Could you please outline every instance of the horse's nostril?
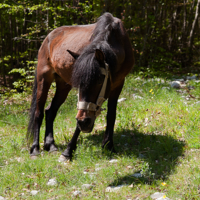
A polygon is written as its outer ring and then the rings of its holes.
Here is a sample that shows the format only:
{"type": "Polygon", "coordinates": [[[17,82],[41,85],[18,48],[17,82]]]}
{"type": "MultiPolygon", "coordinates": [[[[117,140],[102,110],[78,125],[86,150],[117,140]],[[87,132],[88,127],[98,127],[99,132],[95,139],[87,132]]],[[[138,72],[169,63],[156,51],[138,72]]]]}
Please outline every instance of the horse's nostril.
{"type": "Polygon", "coordinates": [[[89,118],[85,118],[84,121],[85,124],[88,125],[91,123],[91,119],[89,118]]]}
{"type": "Polygon", "coordinates": [[[77,121],[80,127],[84,127],[83,126],[85,127],[90,126],[91,120],[90,118],[85,118],[82,120],[78,120],[77,118],[77,121]]]}

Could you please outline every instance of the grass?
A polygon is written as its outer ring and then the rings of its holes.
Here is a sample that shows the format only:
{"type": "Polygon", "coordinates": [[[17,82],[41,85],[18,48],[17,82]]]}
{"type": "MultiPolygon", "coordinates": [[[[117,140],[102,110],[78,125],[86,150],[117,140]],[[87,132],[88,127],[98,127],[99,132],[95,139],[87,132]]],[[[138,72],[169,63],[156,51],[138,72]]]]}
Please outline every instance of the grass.
{"type": "MultiPolygon", "coordinates": [[[[143,79],[134,75],[130,75],[127,79],[120,98],[126,98],[126,101],[118,103],[117,117],[116,119],[114,139],[115,147],[118,153],[110,156],[109,152],[102,151],[101,144],[104,132],[106,119],[106,111],[103,112],[96,121],[95,126],[92,132],[87,134],[81,133],[78,143],[78,147],[72,162],[63,164],[57,161],[59,156],[72,136],[75,126],[77,91],[73,90],[65,103],[58,112],[54,126],[55,140],[59,148],[59,154],[57,155],[47,153],[42,151],[41,155],[35,160],[30,160],[29,153],[25,140],[26,131],[28,120],[28,111],[30,104],[30,96],[26,95],[16,95],[11,98],[2,98],[0,109],[0,196],[9,199],[73,199],[77,198],[84,199],[151,199],[150,195],[156,192],[163,192],[168,197],[172,199],[200,199],[200,136],[199,132],[200,124],[200,114],[199,99],[200,89],[199,84],[192,80],[188,84],[196,88],[188,92],[184,89],[178,91],[169,87],[169,81],[166,79],[143,79]],[[119,185],[125,186],[114,192],[106,192],[107,186],[117,186],[119,185]],[[51,178],[56,178],[57,182],[57,186],[48,186],[47,183],[51,178]],[[92,184],[92,189],[83,189],[82,185],[87,183],[92,184]],[[81,197],[76,197],[72,195],[77,190],[81,191],[81,197]],[[34,196],[30,194],[32,190],[40,191],[34,196]],[[142,176],[137,178],[132,175],[139,172],[142,176]],[[109,163],[110,159],[117,159],[117,163],[109,163]]],[[[41,131],[40,141],[42,147],[44,134],[44,122],[41,131]]],[[[50,92],[48,103],[53,95],[54,88],[53,87],[50,92]]],[[[102,106],[106,108],[106,103],[102,106]]]]}

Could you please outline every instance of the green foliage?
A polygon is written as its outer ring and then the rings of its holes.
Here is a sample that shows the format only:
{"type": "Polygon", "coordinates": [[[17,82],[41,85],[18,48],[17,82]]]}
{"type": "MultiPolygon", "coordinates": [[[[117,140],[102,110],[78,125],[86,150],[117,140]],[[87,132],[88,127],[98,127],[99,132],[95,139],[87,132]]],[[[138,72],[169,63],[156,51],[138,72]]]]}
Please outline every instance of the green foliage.
{"type": "MultiPolygon", "coordinates": [[[[185,3],[180,0],[162,0],[158,2],[142,0],[143,1],[125,1],[117,0],[113,1],[89,0],[78,1],[70,0],[46,1],[36,0],[32,1],[28,0],[18,1],[4,0],[0,4],[0,24],[1,28],[0,35],[0,48],[4,49],[0,53],[0,66],[2,69],[0,75],[4,77],[4,82],[6,82],[6,76],[11,76],[14,83],[19,80],[18,75],[22,72],[12,69],[23,69],[29,73],[28,61],[34,61],[42,42],[49,32],[60,26],[67,25],[87,24],[94,23],[99,16],[105,12],[109,12],[123,21],[134,51],[135,61],[135,71],[143,73],[146,77],[171,72],[179,73],[191,69],[196,73],[199,68],[199,50],[200,46],[198,32],[199,20],[194,28],[193,33],[192,47],[187,46],[189,40],[196,9],[197,1],[190,0],[185,3]],[[192,68],[189,66],[195,66],[192,68]]],[[[25,86],[28,79],[23,80],[25,86]]]]}

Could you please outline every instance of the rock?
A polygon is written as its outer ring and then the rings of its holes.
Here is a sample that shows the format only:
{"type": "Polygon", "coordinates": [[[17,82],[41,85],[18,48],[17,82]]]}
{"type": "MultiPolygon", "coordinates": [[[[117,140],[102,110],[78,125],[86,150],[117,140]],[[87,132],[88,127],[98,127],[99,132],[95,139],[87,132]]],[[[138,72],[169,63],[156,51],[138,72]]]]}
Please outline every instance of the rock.
{"type": "Polygon", "coordinates": [[[105,192],[113,192],[117,191],[126,185],[120,185],[118,186],[110,186],[106,188],[105,192]]]}
{"type": "Polygon", "coordinates": [[[103,168],[100,167],[98,167],[94,169],[96,170],[94,171],[99,171],[103,168]]]}
{"type": "Polygon", "coordinates": [[[34,190],[33,189],[30,193],[34,196],[35,195],[40,191],[34,190]]]}
{"type": "Polygon", "coordinates": [[[140,173],[136,173],[132,175],[130,175],[136,178],[141,178],[142,176],[142,174],[140,173]]]}
{"type": "Polygon", "coordinates": [[[111,163],[117,163],[119,161],[116,159],[112,159],[108,162],[111,163]]]}
{"type": "Polygon", "coordinates": [[[132,95],[134,99],[144,99],[142,97],[135,94],[132,95]]]}
{"type": "Polygon", "coordinates": [[[117,102],[122,102],[126,100],[126,98],[122,98],[117,100],[119,101],[117,102]]]}
{"type": "Polygon", "coordinates": [[[48,186],[52,186],[57,185],[57,182],[55,178],[51,179],[50,179],[47,184],[48,186]]]}
{"type": "Polygon", "coordinates": [[[88,190],[93,188],[93,185],[91,184],[83,184],[82,187],[82,189],[87,189],[88,190]]]}
{"type": "Polygon", "coordinates": [[[183,83],[184,81],[183,77],[182,79],[174,79],[172,80],[177,81],[183,83]]]}
{"type": "Polygon", "coordinates": [[[187,76],[186,79],[189,80],[196,80],[197,78],[197,76],[193,75],[195,76],[187,76]]]}
{"type": "Polygon", "coordinates": [[[4,197],[0,196],[0,200],[6,200],[4,197]]]}
{"type": "Polygon", "coordinates": [[[170,85],[171,85],[172,88],[181,89],[186,87],[186,86],[185,82],[176,81],[172,81],[170,85]]]}
{"type": "Polygon", "coordinates": [[[73,194],[74,197],[80,197],[81,196],[81,192],[77,190],[78,191],[74,191],[73,194]]]}
{"type": "Polygon", "coordinates": [[[154,200],[171,200],[167,197],[166,196],[164,193],[155,192],[157,193],[152,194],[150,197],[154,200]]]}
{"type": "Polygon", "coordinates": [[[173,81],[171,84],[172,89],[173,88],[180,89],[181,87],[181,82],[179,81],[173,81]]]}

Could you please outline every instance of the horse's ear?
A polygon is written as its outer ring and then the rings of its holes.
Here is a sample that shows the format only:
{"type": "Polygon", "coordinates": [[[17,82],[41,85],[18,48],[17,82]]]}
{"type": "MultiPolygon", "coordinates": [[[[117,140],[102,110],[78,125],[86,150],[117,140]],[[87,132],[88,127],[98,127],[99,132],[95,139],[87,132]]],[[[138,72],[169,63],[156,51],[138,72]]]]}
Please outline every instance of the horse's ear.
{"type": "Polygon", "coordinates": [[[77,59],[78,58],[80,54],[73,52],[69,50],[67,50],[74,59],[77,59]]]}
{"type": "Polygon", "coordinates": [[[101,50],[97,49],[95,51],[95,58],[100,62],[104,62],[105,58],[104,54],[101,50]]]}

